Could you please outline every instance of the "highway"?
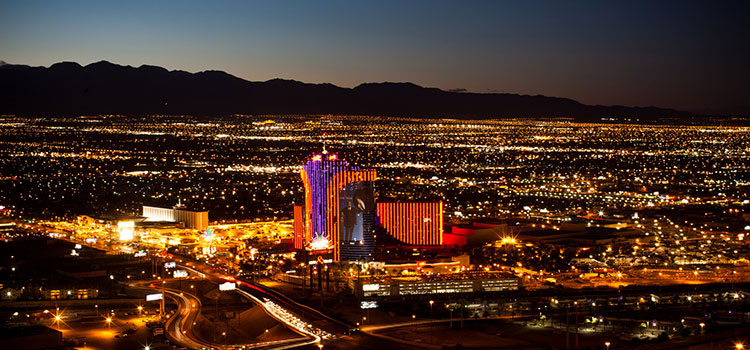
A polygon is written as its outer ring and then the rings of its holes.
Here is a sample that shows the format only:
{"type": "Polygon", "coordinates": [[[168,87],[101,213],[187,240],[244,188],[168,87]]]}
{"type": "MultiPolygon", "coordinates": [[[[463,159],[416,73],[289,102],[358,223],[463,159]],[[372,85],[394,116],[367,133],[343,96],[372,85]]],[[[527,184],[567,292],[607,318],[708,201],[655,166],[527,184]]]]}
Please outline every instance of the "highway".
{"type": "MultiPolygon", "coordinates": [[[[372,334],[378,331],[403,327],[408,327],[442,323],[455,322],[460,322],[460,318],[449,318],[445,319],[440,319],[418,320],[399,323],[388,324],[378,325],[371,325],[360,327],[361,331],[368,334],[372,334]]],[[[496,316],[484,318],[480,319],[482,320],[516,319],[520,317],[517,316],[506,315],[502,316],[496,316]]],[[[477,319],[466,318],[464,321],[473,321],[477,319]]]]}
{"type": "MultiPolygon", "coordinates": [[[[301,338],[256,343],[237,344],[222,346],[222,349],[228,348],[245,347],[243,348],[285,349],[318,343],[322,340],[323,336],[327,337],[331,335],[315,328],[310,324],[300,319],[293,314],[271,300],[274,296],[267,294],[259,288],[246,282],[240,281],[231,276],[221,275],[210,270],[198,271],[200,265],[194,263],[189,265],[185,264],[178,266],[191,272],[208,278],[218,283],[225,281],[235,282],[240,286],[234,291],[251,300],[256,304],[262,307],[265,313],[276,320],[302,336],[301,338]]],[[[180,313],[185,315],[183,324],[191,325],[195,316],[191,316],[193,312],[197,315],[200,311],[200,301],[193,304],[188,302],[180,304],[180,313]],[[193,305],[197,305],[197,310],[193,310],[193,305]],[[182,310],[183,306],[187,311],[182,310]]],[[[185,331],[185,327],[177,327],[168,329],[170,334],[176,333],[176,340],[180,335],[179,331],[185,331]]],[[[187,295],[198,300],[194,296],[181,292],[172,296],[183,298],[187,295]]]]}
{"type": "MultiPolygon", "coordinates": [[[[194,322],[200,313],[202,305],[198,297],[182,291],[170,288],[164,288],[164,292],[177,303],[178,308],[175,314],[168,318],[165,324],[165,328],[168,338],[181,346],[192,349],[273,349],[280,350],[318,343],[322,339],[311,328],[299,320],[295,321],[293,316],[269,301],[263,301],[248,293],[237,289],[236,291],[262,307],[267,314],[288,327],[303,336],[299,338],[262,342],[255,342],[239,344],[211,344],[200,339],[194,332],[192,328],[194,322]]],[[[146,284],[145,282],[130,284],[132,286],[161,292],[162,288],[158,286],[159,281],[146,284]]]]}
{"type": "Polygon", "coordinates": [[[228,281],[238,283],[238,289],[254,297],[258,300],[264,301],[269,300],[316,327],[323,330],[327,333],[336,334],[344,333],[350,330],[351,326],[328,316],[315,309],[297,302],[279,292],[258,284],[232,276],[215,272],[209,267],[201,263],[185,257],[180,257],[183,261],[188,260],[191,262],[185,263],[180,263],[181,268],[206,277],[216,282],[223,282],[228,281]]]}
{"type": "MultiPolygon", "coordinates": [[[[168,318],[165,324],[165,331],[170,339],[177,343],[181,346],[192,349],[208,349],[212,348],[210,344],[202,341],[193,334],[192,327],[193,323],[200,313],[201,303],[199,299],[193,295],[169,288],[163,288],[164,293],[176,301],[179,308],[174,315],[168,318]]],[[[150,282],[138,282],[130,284],[130,286],[157,292],[162,292],[162,288],[157,285],[163,281],[152,281],[150,282]]]]}
{"type": "Polygon", "coordinates": [[[193,349],[211,349],[211,344],[203,342],[193,333],[192,326],[199,314],[202,305],[199,299],[193,295],[176,290],[165,288],[164,291],[176,301],[178,305],[177,313],[168,319],[165,325],[165,331],[170,338],[182,346],[193,349]]]}

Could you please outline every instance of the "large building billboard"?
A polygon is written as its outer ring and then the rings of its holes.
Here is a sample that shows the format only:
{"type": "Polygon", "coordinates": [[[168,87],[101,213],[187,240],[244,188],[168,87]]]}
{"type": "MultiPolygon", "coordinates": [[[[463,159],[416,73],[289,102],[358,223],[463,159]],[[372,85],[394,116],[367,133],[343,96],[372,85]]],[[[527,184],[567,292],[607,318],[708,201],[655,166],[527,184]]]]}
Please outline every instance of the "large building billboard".
{"type": "Polygon", "coordinates": [[[359,242],[364,241],[364,236],[365,222],[369,216],[375,209],[374,191],[372,183],[368,181],[362,182],[354,182],[344,186],[339,195],[339,208],[340,214],[339,218],[342,243],[351,242],[359,242]]]}

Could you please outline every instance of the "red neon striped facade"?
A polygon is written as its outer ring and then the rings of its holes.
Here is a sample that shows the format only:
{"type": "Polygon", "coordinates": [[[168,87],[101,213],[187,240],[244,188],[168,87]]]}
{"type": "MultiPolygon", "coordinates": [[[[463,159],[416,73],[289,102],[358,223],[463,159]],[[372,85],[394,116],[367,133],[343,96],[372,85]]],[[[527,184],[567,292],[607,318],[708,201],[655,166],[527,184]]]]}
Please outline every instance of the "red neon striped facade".
{"type": "Polygon", "coordinates": [[[303,183],[305,195],[305,203],[303,209],[302,227],[304,231],[302,243],[303,246],[312,239],[312,227],[311,223],[312,209],[312,190],[307,172],[303,168],[301,171],[301,176],[303,183]]]}
{"type": "Polygon", "coordinates": [[[441,200],[440,202],[421,202],[417,203],[403,202],[381,202],[377,203],[377,213],[380,225],[391,235],[398,240],[410,245],[442,245],[443,221],[443,204],[441,200]]]}
{"type": "Polygon", "coordinates": [[[306,232],[304,220],[304,207],[301,205],[294,205],[294,219],[293,223],[294,233],[294,249],[303,249],[305,240],[305,234],[306,232]]]}

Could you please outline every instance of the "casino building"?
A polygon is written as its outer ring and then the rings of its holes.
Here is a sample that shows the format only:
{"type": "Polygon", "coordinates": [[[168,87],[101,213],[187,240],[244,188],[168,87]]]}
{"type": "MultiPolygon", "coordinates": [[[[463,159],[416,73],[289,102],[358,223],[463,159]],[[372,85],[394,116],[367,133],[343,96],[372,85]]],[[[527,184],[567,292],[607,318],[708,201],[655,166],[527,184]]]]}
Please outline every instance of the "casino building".
{"type": "Polygon", "coordinates": [[[207,230],[209,221],[208,216],[208,211],[198,211],[188,210],[181,202],[171,208],[167,208],[148,206],[143,206],[142,212],[147,221],[157,221],[178,222],[184,224],[187,228],[199,230],[207,230]]]}
{"type": "Polygon", "coordinates": [[[424,202],[376,201],[375,191],[376,171],[351,165],[336,154],[330,154],[324,151],[320,154],[313,154],[303,166],[300,174],[304,189],[304,201],[294,206],[294,249],[308,255],[308,261],[316,260],[318,255],[329,261],[370,261],[374,259],[375,231],[383,233],[393,238],[397,244],[410,247],[428,246],[433,247],[461,245],[456,239],[456,234],[443,232],[443,205],[442,201],[424,202]]]}
{"type": "Polygon", "coordinates": [[[297,205],[294,210],[295,220],[295,248],[304,250],[313,255],[321,255],[334,261],[347,260],[371,260],[374,246],[374,234],[376,215],[374,185],[377,171],[349,165],[347,161],[338,158],[337,154],[329,154],[325,151],[320,154],[313,154],[302,167],[301,176],[304,188],[304,205],[297,205]]]}

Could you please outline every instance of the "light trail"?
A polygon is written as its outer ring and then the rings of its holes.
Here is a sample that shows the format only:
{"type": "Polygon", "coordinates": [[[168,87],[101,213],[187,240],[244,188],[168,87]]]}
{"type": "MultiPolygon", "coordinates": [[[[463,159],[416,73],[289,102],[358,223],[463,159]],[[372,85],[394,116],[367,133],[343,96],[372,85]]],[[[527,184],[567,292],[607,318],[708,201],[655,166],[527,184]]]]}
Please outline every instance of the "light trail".
{"type": "Polygon", "coordinates": [[[306,328],[312,328],[309,324],[308,327],[304,327],[302,322],[288,312],[277,306],[270,301],[264,302],[252,295],[240,289],[236,289],[236,291],[254,301],[261,306],[267,314],[297,332],[312,338],[312,339],[302,343],[285,345],[280,347],[275,347],[274,349],[280,350],[318,343],[323,339],[306,328]],[[297,322],[292,321],[297,319],[297,322]]]}
{"type": "MultiPolygon", "coordinates": [[[[258,343],[227,345],[221,347],[224,348],[232,348],[236,347],[253,348],[263,348],[271,346],[270,349],[276,349],[280,350],[318,343],[324,338],[314,333],[315,329],[309,324],[305,323],[284,309],[270,301],[263,301],[251,294],[240,289],[233,290],[239,293],[262,307],[265,313],[296,332],[300,334],[312,338],[301,343],[299,339],[290,339],[258,343]],[[284,345],[274,347],[273,345],[280,345],[284,345]]],[[[207,275],[191,267],[183,265],[179,265],[180,267],[195,273],[201,276],[207,275]]],[[[261,289],[244,282],[239,281],[241,285],[258,290],[259,292],[263,292],[261,289]]],[[[229,276],[222,276],[221,279],[236,282],[236,278],[229,276]]],[[[320,331],[327,337],[327,333],[320,331]]],[[[188,309],[190,304],[186,303],[188,309]]]]}

